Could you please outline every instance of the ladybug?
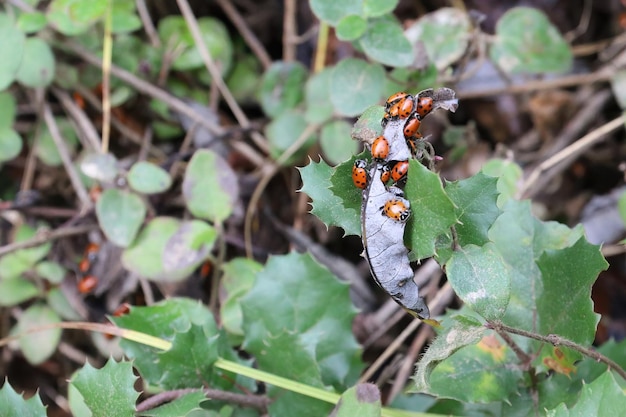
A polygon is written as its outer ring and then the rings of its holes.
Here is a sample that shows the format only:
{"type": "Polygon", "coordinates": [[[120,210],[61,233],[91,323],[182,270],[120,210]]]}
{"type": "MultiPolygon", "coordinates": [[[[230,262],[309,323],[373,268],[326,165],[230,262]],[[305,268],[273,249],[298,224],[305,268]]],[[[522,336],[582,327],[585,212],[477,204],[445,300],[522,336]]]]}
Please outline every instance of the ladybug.
{"type": "Polygon", "coordinates": [[[421,124],[421,120],[417,113],[413,113],[407,120],[404,126],[403,132],[405,137],[405,139],[409,140],[415,137],[421,137],[418,131],[421,124]]]}
{"type": "Polygon", "coordinates": [[[130,304],[126,303],[123,303],[114,311],[112,315],[115,317],[120,317],[125,315],[129,313],[130,311],[130,304]]]}
{"type": "Polygon", "coordinates": [[[409,165],[408,161],[397,161],[391,170],[391,178],[395,181],[393,182],[397,182],[401,180],[406,177],[408,170],[409,165]]]}
{"type": "Polygon", "coordinates": [[[352,179],[354,184],[357,188],[364,189],[367,184],[367,173],[366,168],[367,164],[365,160],[357,159],[354,163],[352,170],[352,179]]]}
{"type": "Polygon", "coordinates": [[[95,289],[98,284],[98,280],[99,281],[97,277],[92,275],[88,275],[84,277],[78,282],[77,287],[78,291],[82,294],[87,294],[91,292],[95,289]]]}
{"type": "Polygon", "coordinates": [[[434,104],[434,99],[431,97],[420,97],[416,99],[416,111],[420,118],[424,118],[427,115],[433,110],[434,104]]]}
{"type": "Polygon", "coordinates": [[[94,243],[90,243],[85,249],[84,256],[79,263],[79,271],[82,273],[86,273],[90,269],[91,265],[96,259],[100,248],[98,244],[94,243]]]}
{"type": "Polygon", "coordinates": [[[382,209],[382,214],[394,220],[402,222],[406,221],[410,217],[411,211],[407,204],[403,200],[397,199],[392,199],[387,201],[382,209]]]}
{"type": "Polygon", "coordinates": [[[384,164],[382,168],[381,179],[383,183],[384,183],[388,182],[391,177],[391,169],[388,164],[384,164]]]}
{"type": "Polygon", "coordinates": [[[389,153],[389,144],[387,140],[384,136],[380,136],[375,139],[371,147],[371,153],[374,159],[379,160],[385,160],[389,153]]]}
{"type": "Polygon", "coordinates": [[[394,105],[398,103],[402,100],[410,96],[408,93],[402,92],[397,92],[389,97],[386,101],[385,106],[385,110],[388,114],[390,109],[393,105],[394,105]]]}
{"type": "Polygon", "coordinates": [[[420,137],[416,137],[409,139],[406,140],[406,143],[410,150],[410,151],[413,156],[415,158],[418,152],[417,139],[418,139],[422,136],[418,136],[420,137]]]}

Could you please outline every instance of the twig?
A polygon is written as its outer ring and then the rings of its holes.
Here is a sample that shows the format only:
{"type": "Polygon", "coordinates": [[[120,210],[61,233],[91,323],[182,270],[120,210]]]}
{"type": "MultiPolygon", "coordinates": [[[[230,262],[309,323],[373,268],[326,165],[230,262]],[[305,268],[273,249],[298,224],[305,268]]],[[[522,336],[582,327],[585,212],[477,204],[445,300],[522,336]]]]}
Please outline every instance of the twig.
{"type": "Polygon", "coordinates": [[[315,73],[319,72],[324,68],[326,60],[326,56],[328,44],[329,30],[329,25],[323,22],[320,22],[320,26],[318,34],[317,45],[315,53],[314,62],[314,66],[313,70],[315,73]]]}
{"type": "Polygon", "coordinates": [[[142,25],[151,44],[155,48],[159,48],[161,45],[160,39],[150,16],[148,9],[146,5],[145,0],[136,0],[135,2],[137,11],[139,15],[142,22],[142,25]]]}
{"type": "Polygon", "coordinates": [[[256,56],[265,70],[271,66],[272,60],[262,44],[248,26],[237,10],[229,0],[218,0],[216,1],[237,29],[248,46],[256,56]]]}
{"type": "Polygon", "coordinates": [[[110,140],[111,115],[110,84],[113,42],[112,37],[112,1],[108,1],[107,3],[104,21],[104,35],[103,46],[102,71],[102,106],[103,110],[102,127],[102,139],[100,152],[104,154],[108,153],[110,140]]]}
{"type": "Polygon", "coordinates": [[[66,92],[58,88],[54,87],[51,90],[55,96],[59,100],[65,111],[72,119],[83,134],[84,137],[92,148],[93,151],[99,151],[101,148],[100,136],[92,123],[85,113],[70,97],[66,92]]]}
{"type": "MultiPolygon", "coordinates": [[[[224,129],[199,113],[186,103],[180,99],[146,81],[123,69],[111,64],[111,74],[130,85],[137,90],[151,97],[162,101],[172,109],[185,115],[195,122],[204,127],[212,133],[221,136],[225,134],[224,129]]],[[[265,159],[255,150],[245,143],[238,141],[231,141],[232,147],[247,158],[258,167],[266,165],[265,159]]],[[[99,67],[101,63],[100,59],[86,50],[75,42],[66,41],[61,44],[71,52],[77,55],[90,64],[99,67]]]]}
{"type": "Polygon", "coordinates": [[[244,238],[246,250],[246,256],[252,259],[252,239],[251,237],[252,221],[256,207],[265,188],[284,162],[294,154],[319,127],[319,125],[308,125],[301,134],[277,159],[274,164],[265,166],[264,173],[252,194],[249,201],[244,222],[244,238]]]}
{"type": "Polygon", "coordinates": [[[141,412],[149,410],[162,404],[170,402],[187,394],[197,392],[203,392],[208,398],[240,405],[246,407],[253,408],[265,414],[270,401],[267,397],[259,395],[248,395],[213,389],[190,389],[181,389],[162,392],[155,395],[145,400],[137,405],[136,411],[141,412]]]}
{"type": "Polygon", "coordinates": [[[626,371],[623,369],[615,362],[609,358],[594,350],[580,345],[574,342],[564,338],[558,335],[552,334],[546,336],[521,329],[513,328],[498,321],[487,323],[486,327],[496,330],[499,334],[501,331],[519,335],[556,346],[563,346],[572,349],[598,362],[602,362],[626,380],[626,371]]]}
{"type": "Polygon", "coordinates": [[[422,326],[413,340],[407,353],[403,360],[401,365],[396,374],[392,387],[388,396],[387,403],[392,403],[394,398],[403,390],[411,373],[415,369],[415,365],[418,356],[432,333],[432,329],[426,326],[422,326]]]}
{"type": "MultiPolygon", "coordinates": [[[[419,319],[414,319],[401,334],[397,336],[391,344],[387,348],[366,371],[359,379],[359,383],[367,382],[387,360],[390,357],[398,350],[401,345],[422,323],[419,319]]],[[[429,309],[433,315],[442,310],[444,306],[448,304],[449,300],[455,295],[449,282],[447,282],[440,290],[429,305],[429,309]]]]}
{"type": "Polygon", "coordinates": [[[283,35],[282,39],[283,47],[283,60],[287,62],[294,61],[296,56],[296,44],[293,39],[297,36],[296,19],[296,4],[295,0],[284,0],[283,29],[283,35]]]}
{"type": "MultiPolygon", "coordinates": [[[[204,63],[211,76],[211,82],[214,83],[221,93],[240,126],[245,129],[249,129],[251,125],[250,121],[242,110],[224,81],[218,67],[210,54],[199,28],[195,17],[187,0],[177,0],[177,3],[191,33],[197,48],[204,63]]],[[[251,132],[251,138],[258,147],[268,153],[269,148],[265,139],[257,132],[251,132]]]]}
{"type": "Polygon", "coordinates": [[[49,131],[52,139],[55,144],[71,183],[78,197],[82,204],[81,211],[85,212],[91,209],[93,205],[85,186],[82,181],[71,159],[70,154],[65,141],[60,132],[51,110],[48,104],[44,102],[43,109],[43,116],[49,131]]]}
{"type": "Polygon", "coordinates": [[[623,126],[626,121],[626,114],[615,119],[596,129],[566,148],[541,163],[528,177],[518,192],[518,196],[525,198],[532,194],[535,184],[540,178],[545,182],[547,178],[551,178],[555,175],[554,170],[561,164],[573,160],[605,137],[609,133],[623,126]]]}
{"type": "Polygon", "coordinates": [[[50,231],[51,230],[44,230],[38,233],[32,238],[28,240],[8,244],[0,247],[0,257],[18,250],[25,249],[43,244],[55,240],[66,237],[83,234],[99,229],[97,224],[90,224],[88,225],[84,225],[62,228],[50,231]]]}

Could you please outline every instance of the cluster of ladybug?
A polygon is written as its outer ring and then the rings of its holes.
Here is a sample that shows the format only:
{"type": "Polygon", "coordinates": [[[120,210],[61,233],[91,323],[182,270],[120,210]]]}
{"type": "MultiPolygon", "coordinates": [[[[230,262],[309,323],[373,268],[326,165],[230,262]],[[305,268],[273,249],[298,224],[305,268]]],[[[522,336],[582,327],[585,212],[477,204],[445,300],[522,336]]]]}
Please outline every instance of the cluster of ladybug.
{"type": "Polygon", "coordinates": [[[100,248],[98,244],[94,243],[89,243],[85,249],[83,258],[79,261],[78,267],[81,277],[77,284],[78,291],[82,294],[89,294],[95,289],[98,284],[98,278],[94,275],[90,273],[93,268],[93,264],[97,259],[100,248]]]}
{"type": "MultiPolygon", "coordinates": [[[[429,96],[415,96],[402,92],[394,94],[388,98],[385,104],[385,114],[381,122],[384,130],[391,121],[405,120],[402,130],[404,140],[412,156],[416,158],[418,151],[418,142],[422,137],[419,131],[421,120],[434,109],[434,98],[429,96]]],[[[390,141],[382,134],[373,141],[370,151],[375,162],[382,164],[382,171],[381,180],[385,183],[392,179],[394,183],[401,184],[405,182],[409,164],[407,159],[401,160],[389,160],[390,141]]],[[[410,215],[410,209],[401,199],[390,199],[382,208],[383,214],[395,220],[406,221],[410,215]]],[[[355,160],[352,170],[352,179],[355,186],[364,190],[368,184],[368,164],[364,159],[355,160]]]]}

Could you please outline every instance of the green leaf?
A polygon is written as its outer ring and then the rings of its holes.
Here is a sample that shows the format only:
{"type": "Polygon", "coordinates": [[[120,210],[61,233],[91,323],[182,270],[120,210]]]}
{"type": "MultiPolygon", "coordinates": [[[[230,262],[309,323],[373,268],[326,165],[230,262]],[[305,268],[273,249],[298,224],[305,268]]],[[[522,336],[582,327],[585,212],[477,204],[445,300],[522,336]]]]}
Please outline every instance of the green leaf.
{"type": "Polygon", "coordinates": [[[611,79],[611,86],[613,94],[617,102],[622,109],[626,109],[626,70],[620,70],[615,73],[611,79]]]}
{"type": "Polygon", "coordinates": [[[618,205],[619,214],[621,218],[623,223],[626,224],[626,192],[624,192],[619,196],[617,207],[618,205]]]}
{"type": "Polygon", "coordinates": [[[242,103],[252,103],[259,86],[261,75],[261,69],[258,61],[253,55],[245,55],[243,56],[236,56],[233,67],[226,80],[227,85],[237,102],[242,103]]]}
{"type": "Polygon", "coordinates": [[[60,284],[63,280],[65,276],[66,271],[61,264],[55,262],[47,261],[43,261],[37,264],[36,269],[37,274],[42,278],[53,284],[60,284]]]}
{"type": "Polygon", "coordinates": [[[16,75],[16,79],[24,85],[28,87],[45,87],[49,85],[54,78],[55,68],[55,58],[49,45],[41,39],[36,37],[31,37],[26,40],[24,44],[24,48],[21,62],[16,75]]]}
{"type": "Polygon", "coordinates": [[[47,415],[46,410],[39,395],[34,395],[26,401],[23,396],[17,393],[6,379],[3,386],[0,390],[0,402],[3,406],[3,417],[43,417],[47,415]]]}
{"type": "MultiPolygon", "coordinates": [[[[51,243],[49,242],[27,249],[21,249],[7,255],[0,257],[0,278],[3,279],[17,277],[31,268],[40,260],[46,257],[51,247],[51,243]]],[[[26,224],[22,224],[17,228],[15,233],[14,242],[23,242],[35,237],[37,233],[43,231],[43,227],[37,230],[26,224]]]]}
{"type": "Polygon", "coordinates": [[[497,188],[499,195],[497,201],[497,206],[500,208],[504,207],[507,201],[511,199],[516,195],[519,181],[522,176],[522,170],[519,165],[510,161],[495,158],[488,161],[482,168],[482,172],[489,176],[498,177],[497,188]]]}
{"type": "MultiPolygon", "coordinates": [[[[390,17],[376,19],[371,21],[365,33],[359,40],[359,44],[367,56],[372,59],[385,65],[397,67],[406,67],[414,63],[415,57],[414,49],[409,41],[406,37],[398,21],[390,17]]],[[[367,102],[371,105],[375,100],[367,102]]]]}
{"type": "Polygon", "coordinates": [[[451,226],[457,222],[454,204],[444,191],[439,176],[430,171],[417,161],[411,160],[409,164],[408,178],[405,190],[406,198],[410,201],[413,214],[409,219],[405,233],[405,242],[408,242],[408,246],[419,260],[435,254],[435,241],[439,235],[448,234],[451,226]]]}
{"type": "Polygon", "coordinates": [[[10,127],[0,127],[0,163],[12,160],[19,155],[22,149],[22,140],[19,134],[15,130],[10,127]]]}
{"type": "Polygon", "coordinates": [[[135,11],[135,4],[124,0],[113,0],[112,5],[111,14],[112,32],[118,34],[132,32],[142,27],[142,22],[136,14],[135,11]]]}
{"type": "Polygon", "coordinates": [[[61,322],[60,317],[48,306],[41,304],[34,304],[24,311],[18,320],[17,324],[14,329],[14,333],[23,334],[19,339],[19,346],[28,362],[34,365],[41,364],[46,360],[55,352],[61,336],[61,328],[55,327],[45,330],[39,330],[26,334],[26,332],[34,328],[45,326],[51,326],[61,322]]]}
{"type": "MultiPolygon", "coordinates": [[[[52,137],[47,125],[43,127],[41,132],[35,143],[35,152],[38,158],[44,163],[49,166],[60,166],[63,162],[59,153],[58,148],[52,137]]],[[[65,117],[56,117],[55,119],[61,135],[71,156],[75,153],[75,149],[78,143],[78,139],[74,125],[65,117]]]]}
{"type": "Polygon", "coordinates": [[[355,416],[366,417],[380,417],[382,413],[381,406],[381,396],[380,391],[376,385],[369,383],[363,383],[349,389],[343,393],[340,400],[334,410],[332,415],[336,417],[351,417],[355,416]]]}
{"type": "Polygon", "coordinates": [[[326,160],[332,164],[336,164],[350,158],[357,150],[357,143],[351,137],[351,128],[350,124],[343,120],[336,120],[328,123],[323,126],[320,135],[320,144],[326,160]]]}
{"type": "MultiPolygon", "coordinates": [[[[0,114],[0,132],[4,129],[8,129],[12,128],[15,120],[16,110],[16,103],[15,99],[11,93],[7,92],[0,92],[0,106],[3,110],[0,114]]],[[[1,23],[1,17],[0,19],[0,25],[1,23]]],[[[1,139],[0,143],[2,143],[1,139]]]]}
{"type": "Polygon", "coordinates": [[[382,131],[381,121],[385,113],[384,108],[378,105],[372,105],[365,109],[353,127],[351,135],[355,140],[359,140],[365,143],[371,144],[377,137],[381,135],[382,131]]]}
{"type": "Polygon", "coordinates": [[[182,185],[184,198],[188,209],[194,216],[221,223],[231,215],[239,195],[239,187],[235,173],[227,162],[215,152],[210,150],[199,150],[194,153],[187,167],[182,185]]]}
{"type": "Polygon", "coordinates": [[[141,198],[135,194],[124,190],[112,189],[107,189],[99,197],[96,204],[96,212],[99,224],[107,238],[113,243],[121,247],[127,247],[132,244],[145,218],[146,212],[146,208],[141,198]]]}
{"type": "MultiPolygon", "coordinates": [[[[361,192],[352,185],[351,177],[348,177],[352,186],[349,190],[355,194],[355,200],[359,202],[357,208],[344,206],[345,202],[331,191],[331,177],[336,170],[329,166],[323,161],[316,163],[312,161],[307,166],[298,168],[303,181],[303,185],[300,191],[307,193],[312,200],[312,208],[311,213],[315,215],[328,226],[337,226],[343,228],[346,235],[360,235],[360,197],[361,192]]],[[[348,163],[339,166],[338,169],[348,163]]],[[[351,165],[349,168],[351,173],[351,165]]]]}
{"type": "Polygon", "coordinates": [[[26,33],[34,33],[39,31],[45,28],[47,24],[47,20],[44,14],[40,12],[26,12],[21,14],[18,18],[17,25],[20,29],[26,33]]]}
{"type": "Polygon", "coordinates": [[[12,18],[4,13],[0,13],[0,39],[3,39],[0,43],[0,56],[5,57],[5,59],[0,60],[0,90],[6,89],[16,79],[18,68],[20,67],[24,51],[24,45],[26,41],[26,36],[21,30],[17,28],[12,18]]]}
{"type": "Polygon", "coordinates": [[[442,322],[447,327],[438,334],[438,335],[430,345],[418,364],[414,378],[416,391],[429,392],[429,382],[430,376],[434,369],[443,361],[450,357],[453,353],[466,346],[475,344],[481,339],[486,331],[484,327],[472,317],[462,315],[458,315],[450,318],[453,322],[442,322]]]}
{"type": "Polygon", "coordinates": [[[515,353],[493,332],[488,332],[478,344],[472,344],[461,348],[439,364],[430,375],[430,393],[438,396],[452,398],[473,403],[485,403],[505,400],[512,395],[517,395],[522,372],[519,367],[511,366],[517,359],[515,353]]]}
{"type": "Polygon", "coordinates": [[[21,277],[17,276],[8,278],[0,279],[0,306],[8,307],[17,305],[38,295],[40,290],[31,282],[21,277]]]}
{"type": "Polygon", "coordinates": [[[47,12],[47,17],[48,21],[53,27],[64,35],[73,36],[86,32],[91,26],[105,15],[107,8],[107,0],[94,0],[87,2],[79,0],[57,0],[52,2],[47,12]]]}
{"type": "Polygon", "coordinates": [[[172,180],[168,172],[156,165],[149,162],[139,161],[133,165],[128,174],[128,181],[131,188],[138,192],[145,194],[152,194],[164,192],[171,186],[172,180]]]}
{"type": "Polygon", "coordinates": [[[425,48],[429,58],[434,64],[436,68],[440,71],[444,70],[461,58],[466,52],[470,36],[469,30],[471,26],[468,13],[458,8],[441,8],[433,12],[425,15],[410,27],[405,33],[411,44],[415,45],[419,42],[425,48]]]}
{"type": "Polygon", "coordinates": [[[262,270],[262,265],[250,259],[242,258],[236,258],[223,265],[224,276],[222,278],[221,283],[226,294],[220,308],[221,322],[225,330],[238,338],[244,336],[242,325],[243,316],[242,315],[241,298],[246,295],[254,283],[256,274],[262,270]]]}
{"type": "MultiPolygon", "coordinates": [[[[590,298],[590,289],[598,274],[607,265],[598,248],[584,241],[582,228],[571,229],[555,222],[541,222],[531,215],[529,202],[510,200],[488,234],[510,269],[511,277],[511,299],[506,313],[502,320],[507,325],[544,334],[556,334],[569,338],[580,344],[587,345],[593,341],[597,320],[590,298]]],[[[521,338],[517,343],[524,349],[541,351],[536,359],[539,364],[551,353],[546,349],[541,350],[541,343],[521,338]]]]}
{"type": "Polygon", "coordinates": [[[455,206],[459,223],[455,226],[459,245],[464,246],[470,244],[481,246],[489,241],[488,230],[501,212],[496,203],[499,193],[497,189],[497,179],[480,173],[466,179],[447,184],[445,190],[455,206]]]}
{"type": "Polygon", "coordinates": [[[118,175],[117,160],[112,154],[108,153],[104,154],[97,152],[85,154],[82,158],[80,164],[81,171],[88,177],[103,182],[113,182],[117,175],[118,175]]]}
{"type": "Polygon", "coordinates": [[[349,15],[361,15],[363,8],[362,4],[363,0],[347,0],[338,2],[333,0],[310,0],[310,6],[312,11],[319,19],[334,26],[343,18],[349,15]]]}
{"type": "Polygon", "coordinates": [[[307,81],[305,88],[305,118],[308,123],[313,124],[320,124],[331,118],[333,114],[333,107],[328,105],[330,98],[330,84],[332,73],[332,69],[327,67],[321,71],[311,76],[307,81]]]}
{"type": "MultiPolygon", "coordinates": [[[[158,30],[160,38],[169,51],[177,53],[172,65],[173,69],[184,71],[204,67],[204,63],[196,46],[192,35],[183,17],[178,15],[171,15],[159,20],[158,30]]],[[[210,17],[204,17],[197,20],[198,27],[205,45],[214,61],[221,71],[222,76],[228,72],[232,63],[233,55],[233,45],[225,25],[220,20],[210,17]]]]}
{"type": "Polygon", "coordinates": [[[567,71],[572,66],[572,53],[569,46],[556,27],[551,23],[543,12],[537,9],[528,7],[516,7],[509,10],[501,17],[496,26],[496,36],[495,41],[489,51],[490,58],[504,71],[512,73],[528,72],[532,73],[559,72],[567,71]]]}
{"type": "Polygon", "coordinates": [[[113,415],[121,417],[133,417],[135,413],[135,403],[140,394],[134,388],[136,377],[133,373],[133,364],[127,361],[117,362],[111,357],[101,369],[97,369],[87,363],[75,374],[70,382],[78,391],[83,398],[85,403],[94,416],[108,416],[113,415]]]}
{"type": "Polygon", "coordinates": [[[370,105],[378,101],[381,95],[384,78],[384,70],[380,65],[370,64],[360,59],[352,58],[346,58],[339,62],[332,70],[330,92],[331,101],[336,110],[343,115],[348,116],[355,116],[361,113],[370,105]]]}
{"type": "Polygon", "coordinates": [[[55,287],[46,292],[46,301],[49,306],[61,317],[66,320],[77,321],[83,320],[85,318],[77,313],[71,304],[64,292],[58,287],[55,287]]]}
{"type": "MultiPolygon", "coordinates": [[[[278,158],[296,142],[305,132],[305,130],[309,127],[303,114],[296,110],[288,110],[283,112],[268,124],[265,132],[269,142],[270,148],[270,154],[274,159],[278,158]]],[[[291,165],[306,155],[307,150],[315,143],[316,137],[315,133],[311,131],[308,137],[297,151],[293,155],[283,162],[284,165],[291,165]]]]}
{"type": "Polygon", "coordinates": [[[622,389],[615,379],[612,373],[606,372],[591,383],[583,386],[580,397],[574,406],[568,409],[566,405],[562,403],[555,409],[551,410],[547,410],[547,416],[551,417],[596,416],[616,416],[621,414],[626,406],[626,397],[622,389]]]}
{"type": "Polygon", "coordinates": [[[307,70],[302,64],[295,62],[283,62],[279,61],[272,64],[263,75],[258,95],[261,106],[266,115],[275,118],[284,112],[294,108],[303,100],[305,84],[308,74],[307,70]]]}
{"type": "Polygon", "coordinates": [[[338,23],[336,29],[336,34],[338,39],[344,41],[352,41],[357,39],[361,37],[365,32],[367,28],[367,21],[363,17],[356,15],[350,15],[341,19],[338,23]]]}
{"type": "Polygon", "coordinates": [[[206,258],[213,245],[218,234],[213,227],[202,221],[197,220],[181,222],[174,218],[158,217],[151,220],[143,229],[133,244],[122,253],[122,265],[131,271],[150,280],[165,282],[174,282],[182,280],[191,274],[206,258]]]}
{"type": "Polygon", "coordinates": [[[378,17],[392,12],[396,7],[400,0],[363,0],[363,15],[367,17],[378,17]]]}
{"type": "Polygon", "coordinates": [[[511,281],[507,265],[492,243],[488,243],[483,246],[468,245],[453,252],[452,256],[445,266],[448,279],[456,293],[468,306],[487,320],[497,320],[504,315],[511,295],[510,291],[511,281]]]}
{"type": "Polygon", "coordinates": [[[359,347],[351,332],[351,325],[356,312],[349,299],[348,285],[339,281],[336,277],[307,254],[292,254],[270,257],[263,271],[258,273],[253,287],[241,301],[243,310],[244,348],[255,356],[260,369],[318,387],[329,385],[343,387],[355,381],[362,366],[359,357],[359,347]],[[286,362],[291,366],[285,367],[286,362]]]}
{"type": "Polygon", "coordinates": [[[599,246],[590,244],[583,236],[573,246],[561,249],[550,249],[545,251],[537,262],[542,278],[543,289],[537,299],[537,312],[540,319],[538,324],[537,331],[542,334],[557,334],[577,343],[589,345],[594,341],[596,326],[599,321],[599,315],[594,312],[591,297],[591,288],[599,273],[607,268],[608,264],[601,254],[599,246]]]}

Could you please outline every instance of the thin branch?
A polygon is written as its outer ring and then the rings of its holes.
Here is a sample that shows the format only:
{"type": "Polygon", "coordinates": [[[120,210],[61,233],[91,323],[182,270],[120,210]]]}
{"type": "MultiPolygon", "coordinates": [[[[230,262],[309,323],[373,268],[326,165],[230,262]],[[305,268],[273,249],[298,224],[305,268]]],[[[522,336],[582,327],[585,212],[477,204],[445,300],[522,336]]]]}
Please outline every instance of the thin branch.
{"type": "Polygon", "coordinates": [[[44,230],[39,232],[32,238],[28,240],[8,244],[0,247],[0,256],[8,254],[21,249],[25,249],[40,245],[55,240],[71,236],[85,234],[98,229],[98,225],[94,224],[90,224],[88,225],[84,225],[62,228],[51,230],[44,230]]]}
{"type": "Polygon", "coordinates": [[[251,30],[237,10],[229,0],[218,0],[216,1],[237,29],[248,46],[260,61],[262,66],[266,70],[271,66],[272,60],[264,47],[255,35],[251,30]]]}
{"type": "Polygon", "coordinates": [[[91,209],[93,205],[85,186],[82,181],[71,159],[69,150],[66,143],[65,139],[62,137],[49,105],[44,102],[43,109],[43,117],[50,133],[52,139],[55,144],[71,183],[78,197],[82,204],[81,211],[85,212],[91,209]]]}
{"type": "MultiPolygon", "coordinates": [[[[165,103],[169,108],[183,114],[188,117],[193,121],[206,128],[210,132],[219,136],[224,136],[227,132],[220,126],[216,124],[195,110],[189,105],[180,99],[146,81],[123,69],[111,64],[111,74],[128,84],[140,92],[165,103]]],[[[232,141],[230,143],[234,149],[243,155],[258,167],[267,165],[265,158],[247,144],[239,141],[232,141]]],[[[100,58],[92,54],[76,43],[71,41],[66,41],[61,44],[71,52],[75,54],[90,64],[99,67],[101,66],[100,58]]]]}
{"type": "MultiPolygon", "coordinates": [[[[359,379],[359,383],[367,382],[378,370],[399,348],[410,335],[422,324],[421,320],[415,319],[407,326],[401,334],[397,336],[391,344],[387,348],[366,371],[359,379]]],[[[449,282],[447,282],[438,292],[434,299],[430,302],[428,307],[433,315],[437,314],[449,303],[450,299],[455,295],[449,282]]]]}
{"type": "Polygon", "coordinates": [[[94,151],[99,151],[101,148],[100,136],[97,131],[97,130],[86,114],[70,97],[66,92],[59,88],[53,86],[52,91],[55,96],[59,100],[65,111],[71,118],[83,134],[83,136],[87,141],[94,151]]]}
{"type": "Polygon", "coordinates": [[[488,322],[487,327],[495,330],[499,333],[502,331],[518,335],[536,340],[556,346],[563,346],[572,349],[598,362],[604,363],[611,369],[621,376],[626,381],[626,371],[620,367],[621,366],[609,358],[594,350],[580,345],[558,335],[552,334],[546,336],[521,329],[514,328],[506,325],[500,322],[488,322]]]}
{"type": "Polygon", "coordinates": [[[293,39],[297,37],[296,18],[296,0],[284,0],[283,30],[283,35],[282,39],[283,47],[283,60],[287,62],[295,61],[296,56],[296,44],[293,39]]]}
{"type": "Polygon", "coordinates": [[[136,0],[135,2],[137,11],[139,15],[142,22],[142,25],[151,44],[155,48],[159,48],[161,44],[159,36],[150,16],[145,0],[136,0]]]}
{"type": "Polygon", "coordinates": [[[181,389],[162,392],[155,395],[138,404],[135,411],[142,412],[152,409],[162,404],[170,402],[190,393],[199,392],[203,392],[207,398],[230,403],[259,410],[263,413],[267,413],[267,407],[271,401],[267,397],[258,395],[248,395],[213,389],[181,389]]]}
{"type": "Polygon", "coordinates": [[[571,161],[605,138],[607,134],[623,126],[626,121],[626,114],[621,116],[596,129],[566,148],[544,161],[532,172],[519,190],[518,195],[527,198],[540,178],[544,181],[548,178],[551,178],[555,175],[553,170],[561,164],[571,161]]]}
{"type": "Polygon", "coordinates": [[[254,214],[257,209],[257,205],[266,187],[285,161],[289,159],[295,152],[299,150],[308,139],[310,135],[314,133],[319,127],[318,125],[309,125],[293,143],[279,156],[274,164],[269,165],[262,171],[264,173],[252,194],[249,201],[244,222],[244,238],[246,250],[246,256],[252,259],[252,221],[254,214]]]}

